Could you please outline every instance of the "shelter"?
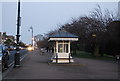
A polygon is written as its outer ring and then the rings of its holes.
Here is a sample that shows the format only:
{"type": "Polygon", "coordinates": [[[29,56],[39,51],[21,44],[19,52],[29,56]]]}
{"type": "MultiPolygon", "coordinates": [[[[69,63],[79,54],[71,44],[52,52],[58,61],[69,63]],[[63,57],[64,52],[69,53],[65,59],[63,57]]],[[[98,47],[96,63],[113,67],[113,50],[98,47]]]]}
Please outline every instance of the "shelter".
{"type": "Polygon", "coordinates": [[[54,53],[51,59],[53,63],[69,63],[74,62],[74,61],[71,55],[70,50],[70,43],[74,41],[78,41],[78,36],[72,34],[64,30],[62,30],[58,32],[53,34],[50,36],[48,41],[53,41],[54,43],[54,53]]]}

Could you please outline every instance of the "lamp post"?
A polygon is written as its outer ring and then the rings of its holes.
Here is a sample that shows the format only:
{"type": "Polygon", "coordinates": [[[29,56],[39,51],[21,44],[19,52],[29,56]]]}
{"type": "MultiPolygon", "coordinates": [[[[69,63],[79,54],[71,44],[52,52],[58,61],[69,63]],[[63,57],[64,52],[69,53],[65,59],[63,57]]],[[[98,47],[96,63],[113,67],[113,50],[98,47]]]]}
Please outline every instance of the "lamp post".
{"type": "Polygon", "coordinates": [[[34,42],[33,44],[34,39],[33,34],[33,27],[31,26],[29,30],[29,32],[31,28],[32,36],[31,40],[31,44],[34,48],[34,42]]]}
{"type": "Polygon", "coordinates": [[[18,11],[17,24],[17,29],[16,42],[17,43],[15,56],[14,60],[15,62],[14,63],[14,67],[19,67],[20,65],[20,55],[19,50],[20,52],[19,46],[19,42],[20,32],[19,34],[20,30],[20,18],[21,20],[20,13],[20,0],[18,2],[18,11]]]}
{"type": "Polygon", "coordinates": [[[92,34],[94,46],[94,53],[93,51],[94,56],[99,56],[99,44],[97,40],[97,34],[95,33],[92,34]]]}

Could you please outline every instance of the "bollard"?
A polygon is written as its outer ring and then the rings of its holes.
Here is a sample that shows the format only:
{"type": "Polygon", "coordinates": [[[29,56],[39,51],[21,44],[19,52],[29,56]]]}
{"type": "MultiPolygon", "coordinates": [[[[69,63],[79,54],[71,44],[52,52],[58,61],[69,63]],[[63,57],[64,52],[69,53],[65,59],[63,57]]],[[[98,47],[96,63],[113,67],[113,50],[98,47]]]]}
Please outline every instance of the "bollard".
{"type": "Polygon", "coordinates": [[[116,60],[119,60],[120,59],[120,55],[116,55],[116,60]]]}

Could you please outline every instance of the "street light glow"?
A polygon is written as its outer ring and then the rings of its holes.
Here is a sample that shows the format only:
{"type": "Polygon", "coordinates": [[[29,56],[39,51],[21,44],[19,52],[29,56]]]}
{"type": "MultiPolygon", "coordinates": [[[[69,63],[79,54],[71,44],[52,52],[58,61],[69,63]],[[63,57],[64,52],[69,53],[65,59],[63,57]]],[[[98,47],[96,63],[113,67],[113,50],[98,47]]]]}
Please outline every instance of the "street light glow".
{"type": "Polygon", "coordinates": [[[92,34],[93,37],[96,37],[96,34],[92,34]]]}

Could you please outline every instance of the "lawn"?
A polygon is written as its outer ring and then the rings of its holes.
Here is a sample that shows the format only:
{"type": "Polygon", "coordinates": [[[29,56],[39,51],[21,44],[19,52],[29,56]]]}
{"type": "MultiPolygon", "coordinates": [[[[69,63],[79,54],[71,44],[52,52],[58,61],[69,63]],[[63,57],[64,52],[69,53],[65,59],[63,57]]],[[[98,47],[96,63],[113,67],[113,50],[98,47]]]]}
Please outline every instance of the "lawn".
{"type": "Polygon", "coordinates": [[[82,58],[86,58],[99,60],[104,60],[115,61],[116,59],[114,57],[104,54],[104,56],[100,56],[96,57],[94,56],[90,53],[82,51],[76,51],[76,54],[73,54],[73,57],[82,58]]]}

